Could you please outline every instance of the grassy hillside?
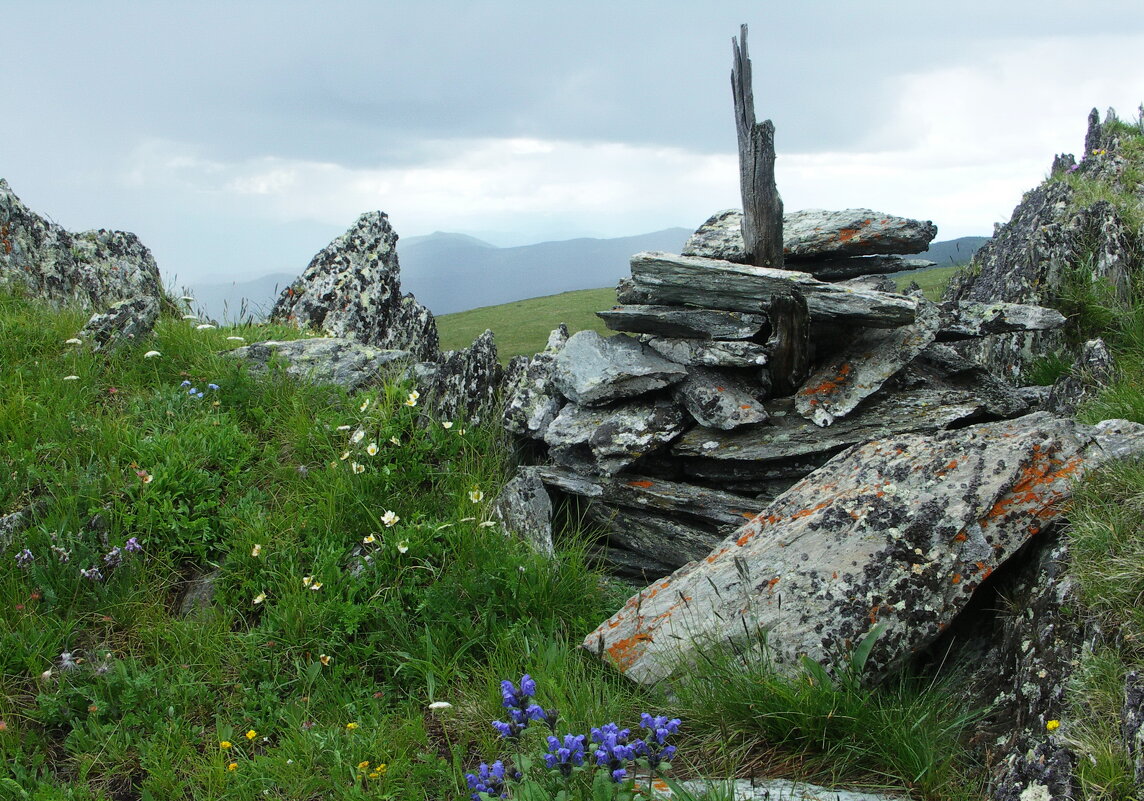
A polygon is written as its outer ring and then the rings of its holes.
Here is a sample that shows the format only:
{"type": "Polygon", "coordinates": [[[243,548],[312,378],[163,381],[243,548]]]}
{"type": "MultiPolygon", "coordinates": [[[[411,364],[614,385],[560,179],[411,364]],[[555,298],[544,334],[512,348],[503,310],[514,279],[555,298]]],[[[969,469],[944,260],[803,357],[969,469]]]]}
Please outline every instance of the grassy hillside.
{"type": "MultiPolygon", "coordinates": [[[[594,312],[611,308],[616,303],[614,287],[598,289],[581,290],[480,308],[436,317],[443,350],[464,348],[488,328],[494,331],[500,360],[504,362],[517,355],[530,355],[542,350],[550,332],[562,322],[568,325],[570,332],[588,329],[607,335],[612,334],[594,312]]],[[[939,299],[950,276],[961,268],[952,266],[901,274],[895,277],[901,288],[916,280],[928,298],[939,299]]]]}

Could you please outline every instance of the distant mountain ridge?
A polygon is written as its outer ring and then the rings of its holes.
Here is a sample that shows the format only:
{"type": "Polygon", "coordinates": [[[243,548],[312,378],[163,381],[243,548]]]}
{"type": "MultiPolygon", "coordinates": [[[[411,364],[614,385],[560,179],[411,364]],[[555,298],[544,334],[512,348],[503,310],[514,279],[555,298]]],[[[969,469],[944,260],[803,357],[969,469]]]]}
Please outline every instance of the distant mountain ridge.
{"type": "MultiPolygon", "coordinates": [[[[608,239],[581,238],[501,248],[467,234],[442,232],[398,240],[402,290],[414,295],[437,316],[570,291],[611,286],[628,274],[630,255],[647,249],[679,253],[691,231],[683,228],[671,228],[646,234],[608,239]]],[[[299,273],[275,273],[243,282],[202,282],[192,286],[196,309],[210,319],[234,321],[251,316],[260,320],[270,309],[279,293],[297,277],[299,273]]],[[[929,250],[915,257],[932,260],[940,266],[966,263],[989,237],[964,237],[931,244],[929,250]]]]}

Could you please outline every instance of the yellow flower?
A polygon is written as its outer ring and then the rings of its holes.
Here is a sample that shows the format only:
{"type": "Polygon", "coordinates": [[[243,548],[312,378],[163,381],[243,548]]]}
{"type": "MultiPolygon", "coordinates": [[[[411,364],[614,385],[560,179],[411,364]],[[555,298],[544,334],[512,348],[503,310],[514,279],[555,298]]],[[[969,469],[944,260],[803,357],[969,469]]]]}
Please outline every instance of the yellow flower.
{"type": "Polygon", "coordinates": [[[351,731],[355,730],[359,728],[359,724],[355,722],[347,723],[345,727],[347,731],[351,731]]]}
{"type": "Polygon", "coordinates": [[[384,775],[387,771],[387,763],[378,763],[375,767],[373,775],[371,774],[370,778],[379,778],[384,775]]]}
{"type": "Polygon", "coordinates": [[[366,771],[370,766],[370,762],[368,760],[360,762],[357,766],[359,770],[366,771]]]}
{"type": "Polygon", "coordinates": [[[231,748],[233,744],[229,740],[220,741],[219,745],[222,750],[226,750],[231,748]]]}
{"type": "Polygon", "coordinates": [[[378,772],[375,771],[368,774],[368,778],[371,779],[375,779],[375,780],[380,778],[382,774],[378,772]]]}
{"type": "Polygon", "coordinates": [[[319,591],[323,586],[323,582],[314,582],[309,585],[309,589],[313,591],[319,591]]]}
{"type": "Polygon", "coordinates": [[[256,544],[252,547],[251,556],[256,557],[260,556],[262,548],[262,544],[256,544]]]}
{"type": "Polygon", "coordinates": [[[1046,729],[1051,732],[1056,730],[1060,725],[1060,720],[1053,719],[1046,722],[1046,729]]]}
{"type": "Polygon", "coordinates": [[[236,762],[230,762],[227,766],[227,770],[232,772],[237,770],[238,766],[236,762]]]}
{"type": "Polygon", "coordinates": [[[257,605],[263,603],[266,599],[267,595],[264,591],[256,596],[253,600],[253,604],[257,605]]]}
{"type": "Polygon", "coordinates": [[[478,487],[468,493],[468,497],[472,503],[478,503],[483,500],[484,494],[478,487]]]}
{"type": "Polygon", "coordinates": [[[326,654],[320,654],[319,659],[323,666],[328,666],[330,663],[332,658],[326,654]]]}
{"type": "Polygon", "coordinates": [[[373,456],[377,454],[379,449],[376,442],[372,442],[367,446],[366,451],[368,455],[373,456]]]}
{"type": "Polygon", "coordinates": [[[257,736],[257,732],[253,729],[247,731],[245,735],[248,740],[253,740],[257,736]]]}

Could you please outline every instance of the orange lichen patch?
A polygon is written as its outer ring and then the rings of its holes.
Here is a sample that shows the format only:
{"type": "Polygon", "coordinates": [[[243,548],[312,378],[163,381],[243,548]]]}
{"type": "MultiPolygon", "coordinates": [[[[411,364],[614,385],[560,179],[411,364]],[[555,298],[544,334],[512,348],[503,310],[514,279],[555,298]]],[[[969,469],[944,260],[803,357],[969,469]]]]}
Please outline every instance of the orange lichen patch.
{"type": "Polygon", "coordinates": [[[1067,462],[1054,458],[1043,451],[1040,445],[1034,445],[1030,462],[1022,471],[1017,481],[1011,489],[997,501],[986,515],[987,520],[1005,516],[1014,506],[1028,508],[1037,507],[1035,514],[1040,517],[1053,517],[1058,513],[1051,505],[1063,494],[1055,491],[1048,494],[1038,488],[1052,484],[1061,479],[1069,476],[1079,468],[1083,461],[1079,456],[1075,456],[1067,462]]]}
{"type": "Polygon", "coordinates": [[[832,574],[832,579],[838,579],[838,573],[837,571],[833,571],[832,574]]]}
{"type": "Polygon", "coordinates": [[[752,408],[750,404],[740,404],[739,408],[744,410],[748,410],[752,408]]]}
{"type": "Polygon", "coordinates": [[[856,228],[844,228],[839,231],[838,237],[840,241],[845,242],[855,238],[860,233],[860,229],[856,228]]]}
{"type": "Polygon", "coordinates": [[[725,390],[726,389],[722,386],[716,386],[715,389],[719,392],[724,392],[725,390]]]}
{"type": "Polygon", "coordinates": [[[831,502],[827,501],[823,501],[810,508],[802,509],[789,517],[793,521],[808,516],[826,507],[831,502]]]}
{"type": "Polygon", "coordinates": [[[845,381],[847,377],[853,369],[849,363],[843,363],[838,369],[835,375],[831,378],[826,379],[814,386],[804,387],[798,394],[801,396],[826,395],[831,395],[839,391],[841,383],[845,381]]]}
{"type": "Polygon", "coordinates": [[[754,537],[758,533],[757,529],[752,528],[745,531],[736,541],[736,546],[743,547],[749,543],[754,537]]]}
{"type": "Polygon", "coordinates": [[[627,482],[628,486],[631,486],[645,489],[650,488],[654,486],[654,482],[647,480],[636,480],[627,482]]]}
{"type": "Polygon", "coordinates": [[[960,573],[954,573],[951,579],[951,583],[956,585],[960,583],[962,578],[960,573]]]}
{"type": "Polygon", "coordinates": [[[728,549],[724,547],[705,558],[705,562],[709,564],[713,563],[727,551],[728,549]]]}
{"type": "Polygon", "coordinates": [[[773,592],[774,587],[781,579],[781,577],[775,577],[767,582],[768,589],[768,593],[773,592]]]}
{"type": "Polygon", "coordinates": [[[618,668],[622,671],[629,669],[643,654],[647,650],[644,644],[652,639],[652,635],[645,633],[637,633],[630,637],[621,639],[606,648],[608,653],[618,668]]]}
{"type": "Polygon", "coordinates": [[[965,532],[961,532],[953,537],[953,541],[958,542],[964,542],[967,540],[967,536],[965,532]]]}

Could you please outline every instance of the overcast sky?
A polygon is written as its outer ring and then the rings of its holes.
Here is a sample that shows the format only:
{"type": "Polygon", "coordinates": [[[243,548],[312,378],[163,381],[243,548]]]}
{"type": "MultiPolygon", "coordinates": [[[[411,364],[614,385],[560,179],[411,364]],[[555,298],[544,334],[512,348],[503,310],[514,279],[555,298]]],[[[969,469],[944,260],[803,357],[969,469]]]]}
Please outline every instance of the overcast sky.
{"type": "Polygon", "coordinates": [[[1056,152],[1080,152],[1089,108],[1114,108],[1133,120],[1144,91],[1144,2],[1120,2],[803,0],[598,2],[591,0],[241,2],[0,0],[3,36],[0,90],[0,173],[27,205],[70,229],[113,228],[134,231],[152,249],[167,280],[246,279],[272,272],[300,272],[315,252],[367,210],[382,209],[402,237],[453,230],[505,246],[582,236],[613,237],[699,224],[715,210],[739,205],[737,159],[729,80],[732,36],[748,22],[757,114],[776,123],[777,179],[787,209],[862,207],[935,221],[940,239],[991,234],[993,222],[1006,220],[1023,192],[1043,179],[1056,152]]]}

